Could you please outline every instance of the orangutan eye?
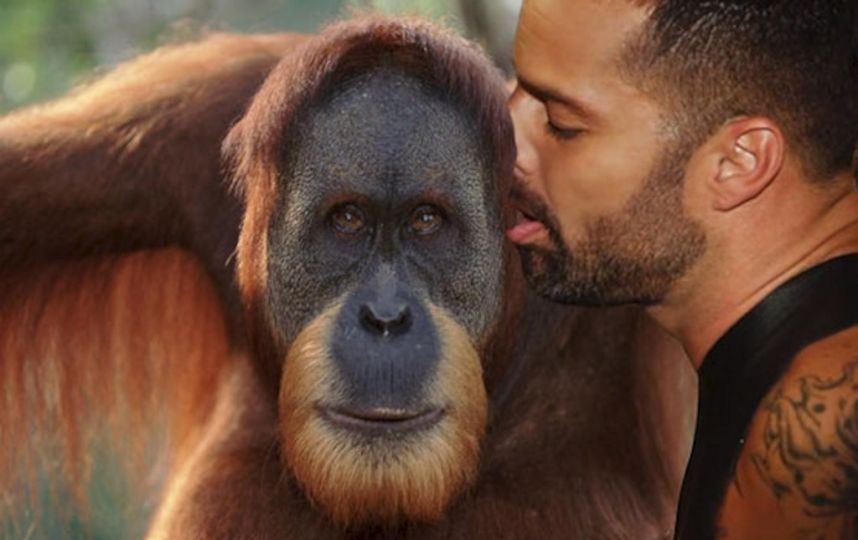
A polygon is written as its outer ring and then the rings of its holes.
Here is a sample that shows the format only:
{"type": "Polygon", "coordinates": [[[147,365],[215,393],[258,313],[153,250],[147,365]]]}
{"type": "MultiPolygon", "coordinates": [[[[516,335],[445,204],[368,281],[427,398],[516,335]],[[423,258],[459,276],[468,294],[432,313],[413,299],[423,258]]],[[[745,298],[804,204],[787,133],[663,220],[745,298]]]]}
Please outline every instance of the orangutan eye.
{"type": "Polygon", "coordinates": [[[416,234],[422,236],[430,235],[438,231],[443,224],[444,220],[444,216],[440,209],[432,205],[422,205],[415,209],[411,216],[409,225],[411,230],[416,234]]]}
{"type": "Polygon", "coordinates": [[[356,235],[364,230],[366,226],[366,220],[363,212],[356,204],[347,203],[336,207],[331,213],[329,219],[332,227],[339,233],[347,235],[356,235]]]}

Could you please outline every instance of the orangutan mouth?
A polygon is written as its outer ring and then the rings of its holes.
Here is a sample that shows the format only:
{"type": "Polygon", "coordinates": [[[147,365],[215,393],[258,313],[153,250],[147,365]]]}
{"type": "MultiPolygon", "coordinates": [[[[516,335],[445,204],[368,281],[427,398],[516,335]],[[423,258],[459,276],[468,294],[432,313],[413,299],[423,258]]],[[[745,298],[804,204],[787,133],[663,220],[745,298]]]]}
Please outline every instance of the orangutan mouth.
{"type": "Polygon", "coordinates": [[[418,412],[399,409],[380,408],[364,409],[347,409],[340,407],[320,407],[320,412],[323,418],[330,424],[335,427],[371,435],[398,434],[411,433],[426,430],[436,425],[441,420],[445,413],[444,408],[432,408],[418,412]]]}

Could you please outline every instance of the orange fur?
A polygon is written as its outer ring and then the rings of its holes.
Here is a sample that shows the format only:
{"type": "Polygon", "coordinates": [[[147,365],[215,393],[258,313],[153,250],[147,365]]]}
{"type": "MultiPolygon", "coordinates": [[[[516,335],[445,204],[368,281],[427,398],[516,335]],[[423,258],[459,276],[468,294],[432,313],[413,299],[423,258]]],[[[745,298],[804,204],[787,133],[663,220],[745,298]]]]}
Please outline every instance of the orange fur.
{"type": "Polygon", "coordinates": [[[0,501],[0,519],[17,511],[38,488],[34,481],[38,467],[48,467],[51,479],[68,485],[79,503],[84,496],[94,441],[99,438],[124,445],[121,453],[138,473],[152,439],[163,436],[171,448],[193,438],[211,403],[210,385],[217,377],[231,339],[234,345],[241,335],[230,266],[224,263],[237,224],[237,205],[224,186],[220,156],[221,141],[271,67],[284,54],[307,37],[287,34],[246,36],[213,33],[199,42],[171,45],[129,61],[53,103],[20,110],[0,118],[0,501]],[[129,251],[180,245],[195,255],[173,249],[122,256],[129,251]],[[63,471],[53,471],[54,463],[62,463],[63,471]]]}
{"type": "Polygon", "coordinates": [[[320,402],[330,402],[338,397],[338,381],[327,350],[329,330],[339,312],[338,304],[326,310],[300,334],[291,348],[285,362],[280,397],[280,426],[283,442],[285,467],[292,471],[309,496],[315,500],[335,522],[347,526],[358,526],[370,523],[393,523],[403,520],[432,522],[438,520],[454,498],[475,479],[479,458],[479,449],[487,420],[487,397],[483,384],[480,358],[465,330],[441,309],[429,305],[442,342],[442,351],[438,374],[430,386],[427,398],[430,403],[445,403],[445,415],[438,425],[405,441],[394,442],[389,440],[371,444],[330,428],[318,414],[315,406],[320,402]]]}
{"type": "Polygon", "coordinates": [[[262,34],[250,36],[222,33],[206,35],[204,41],[166,46],[136,58],[109,71],[108,75],[94,80],[75,89],[63,99],[9,114],[0,120],[0,138],[17,146],[38,146],[42,149],[63,150],[50,145],[56,140],[67,138],[77,145],[88,140],[95,142],[106,133],[111,134],[111,141],[117,150],[135,151],[143,140],[153,133],[161,134],[165,128],[176,127],[179,118],[197,114],[200,120],[206,120],[205,115],[199,115],[199,107],[211,108],[236,99],[233,87],[242,85],[241,74],[252,71],[248,64],[271,65],[271,58],[278,58],[308,38],[295,34],[262,34]]]}
{"type": "Polygon", "coordinates": [[[392,51],[402,68],[451,92],[476,114],[488,164],[494,168],[492,204],[504,201],[515,152],[503,93],[484,57],[460,39],[419,23],[391,23],[371,18],[332,26],[320,38],[213,36],[199,44],[174,46],[133,61],[60,102],[0,118],[0,497],[19,500],[41,458],[34,450],[57,446],[77,500],[83,499],[93,441],[103,432],[129,450],[132,468],[146,458],[132,453],[163,433],[170,460],[150,479],[137,467],[141,491],[169,476],[173,483],[151,531],[152,538],[342,538],[349,534],[319,511],[283,476],[282,453],[310,493],[342,523],[358,523],[371,514],[385,519],[399,512],[434,524],[410,523],[390,536],[414,538],[581,538],[595,530],[607,538],[626,538],[669,527],[674,490],[662,476],[677,460],[661,455],[660,425],[649,423],[651,408],[671,384],[657,385],[637,409],[631,395],[648,381],[629,370],[629,356],[639,365],[668,347],[631,349],[631,336],[646,329],[615,312],[568,310],[527,299],[514,256],[507,261],[505,315],[484,345],[484,375],[464,334],[439,312],[434,312],[448,353],[436,389],[461,406],[447,432],[423,441],[429,448],[408,447],[410,464],[385,477],[327,436],[293,445],[311,451],[296,457],[283,448],[309,420],[292,403],[311,387],[301,382],[300,360],[287,361],[300,372],[281,375],[278,345],[258,341],[272,331],[265,314],[266,231],[279,182],[279,160],[294,113],[317,96],[325,83],[369,67],[392,51]],[[263,87],[225,145],[247,203],[246,214],[224,186],[219,145],[279,57],[289,52],[263,87]],[[235,290],[227,258],[235,245],[238,217],[245,218],[237,255],[240,291],[235,290]],[[494,392],[492,429],[484,439],[486,398],[482,378],[494,392]],[[281,380],[289,380],[279,406],[298,420],[278,423],[276,396],[281,380]],[[346,485],[370,502],[369,512],[344,496],[346,485]],[[194,256],[175,249],[127,255],[105,254],[180,245],[194,256]],[[245,351],[243,322],[251,330],[254,350],[245,351]],[[245,304],[243,314],[235,300],[239,291],[245,304]],[[322,477],[333,471],[342,482],[322,477]]]}
{"type": "MultiPolygon", "coordinates": [[[[212,388],[229,353],[220,302],[208,276],[188,254],[172,249],[119,257],[55,263],[28,273],[4,277],[0,285],[0,378],[5,384],[0,399],[0,439],[17,443],[0,445],[0,489],[7,511],[26,503],[21,486],[34,486],[33,470],[45,459],[62,458],[71,493],[83,507],[93,444],[103,438],[117,442],[141,488],[155,490],[160,479],[144,479],[144,452],[155,437],[164,437],[164,445],[178,450],[186,447],[212,407],[212,388]],[[57,456],[39,455],[44,448],[58,449],[57,456]]],[[[181,460],[182,451],[172,456],[181,460]]]]}

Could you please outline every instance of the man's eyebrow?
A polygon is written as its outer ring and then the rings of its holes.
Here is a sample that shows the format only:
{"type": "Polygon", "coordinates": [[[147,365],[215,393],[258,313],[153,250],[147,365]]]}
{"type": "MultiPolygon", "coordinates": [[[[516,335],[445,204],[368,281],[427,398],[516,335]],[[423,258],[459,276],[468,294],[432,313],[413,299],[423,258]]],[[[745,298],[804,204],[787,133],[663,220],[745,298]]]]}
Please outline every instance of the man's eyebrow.
{"type": "Polygon", "coordinates": [[[527,92],[540,101],[545,102],[553,102],[572,110],[576,114],[584,119],[591,119],[595,116],[594,112],[574,98],[564,95],[559,92],[553,90],[542,88],[532,83],[518,74],[517,79],[518,84],[527,92]]]}

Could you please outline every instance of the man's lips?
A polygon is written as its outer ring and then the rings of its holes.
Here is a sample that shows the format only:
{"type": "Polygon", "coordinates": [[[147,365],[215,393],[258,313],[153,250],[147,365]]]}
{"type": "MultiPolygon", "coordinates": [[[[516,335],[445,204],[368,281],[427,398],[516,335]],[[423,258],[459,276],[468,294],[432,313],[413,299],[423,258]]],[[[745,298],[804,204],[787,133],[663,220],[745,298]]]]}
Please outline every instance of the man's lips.
{"type": "Polygon", "coordinates": [[[527,190],[524,184],[517,180],[512,187],[509,200],[511,205],[516,211],[516,222],[506,233],[507,238],[516,245],[539,247],[550,249],[553,243],[549,226],[548,212],[546,206],[537,195],[527,190]]]}
{"type": "Polygon", "coordinates": [[[548,229],[542,222],[537,220],[518,207],[516,224],[507,231],[506,235],[509,240],[517,245],[540,244],[548,244],[550,240],[548,229]]]}

